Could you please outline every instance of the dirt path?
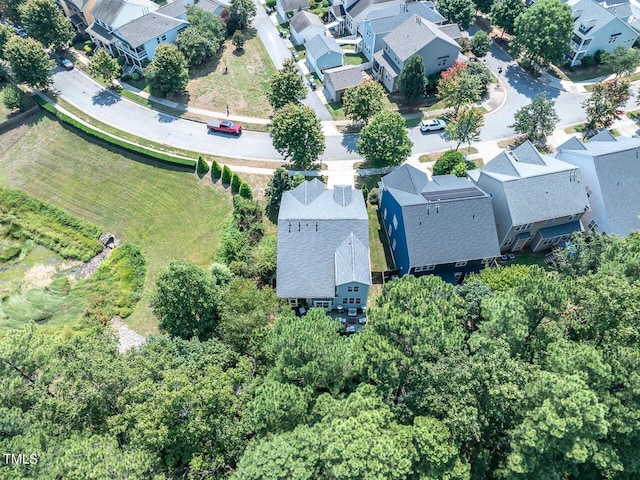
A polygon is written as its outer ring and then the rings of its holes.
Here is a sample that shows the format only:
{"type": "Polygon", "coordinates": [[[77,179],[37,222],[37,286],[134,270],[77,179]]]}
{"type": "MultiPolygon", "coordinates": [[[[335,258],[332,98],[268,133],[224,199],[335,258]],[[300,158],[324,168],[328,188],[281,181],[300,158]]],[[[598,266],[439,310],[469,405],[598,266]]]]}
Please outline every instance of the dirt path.
{"type": "Polygon", "coordinates": [[[119,352],[123,353],[132,348],[142,345],[145,341],[145,337],[137,333],[125,324],[120,317],[116,316],[111,320],[110,325],[116,332],[118,336],[119,352]]]}

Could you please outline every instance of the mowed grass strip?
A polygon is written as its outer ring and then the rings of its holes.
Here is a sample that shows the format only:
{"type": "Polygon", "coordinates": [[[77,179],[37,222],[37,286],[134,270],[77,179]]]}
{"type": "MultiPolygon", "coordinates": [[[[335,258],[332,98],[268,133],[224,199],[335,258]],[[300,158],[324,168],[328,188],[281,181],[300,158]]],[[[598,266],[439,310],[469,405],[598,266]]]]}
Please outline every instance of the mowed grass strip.
{"type": "MultiPolygon", "coordinates": [[[[7,133],[7,142],[0,135],[0,144],[10,145],[5,149],[0,149],[0,185],[23,190],[37,198],[65,209],[83,219],[98,224],[105,231],[116,233],[123,241],[130,241],[140,245],[148,266],[145,294],[152,288],[156,274],[173,259],[188,258],[203,266],[210,264],[216,255],[222,230],[232,210],[230,194],[209,182],[198,180],[196,175],[180,168],[163,165],[78,134],[40,113],[31,124],[7,133]]],[[[156,330],[156,321],[149,308],[145,295],[126,322],[140,333],[149,333],[156,330]]]]}

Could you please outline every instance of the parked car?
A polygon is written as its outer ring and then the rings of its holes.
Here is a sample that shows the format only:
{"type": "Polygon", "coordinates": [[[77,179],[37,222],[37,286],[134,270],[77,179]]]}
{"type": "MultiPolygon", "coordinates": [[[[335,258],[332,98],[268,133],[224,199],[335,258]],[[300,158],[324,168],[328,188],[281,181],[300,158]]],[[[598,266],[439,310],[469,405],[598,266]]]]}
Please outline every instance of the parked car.
{"type": "Polygon", "coordinates": [[[317,89],[316,88],[316,83],[314,78],[312,76],[309,81],[310,88],[313,90],[317,89]]]}
{"type": "Polygon", "coordinates": [[[207,123],[207,127],[208,131],[220,132],[233,134],[237,136],[242,133],[242,125],[228,120],[224,120],[220,121],[216,120],[212,120],[207,123]]]}
{"type": "Polygon", "coordinates": [[[60,65],[67,70],[73,70],[74,66],[74,64],[69,60],[65,58],[60,61],[60,65]]]}
{"type": "Polygon", "coordinates": [[[28,35],[27,34],[25,30],[24,27],[20,26],[15,26],[14,29],[15,34],[23,38],[24,38],[28,35]]]}
{"type": "Polygon", "coordinates": [[[421,121],[420,130],[422,132],[444,130],[446,126],[446,122],[441,119],[426,119],[421,121]]]}
{"type": "Polygon", "coordinates": [[[296,62],[297,61],[299,60],[299,53],[295,50],[293,50],[292,52],[292,56],[296,62]]]}

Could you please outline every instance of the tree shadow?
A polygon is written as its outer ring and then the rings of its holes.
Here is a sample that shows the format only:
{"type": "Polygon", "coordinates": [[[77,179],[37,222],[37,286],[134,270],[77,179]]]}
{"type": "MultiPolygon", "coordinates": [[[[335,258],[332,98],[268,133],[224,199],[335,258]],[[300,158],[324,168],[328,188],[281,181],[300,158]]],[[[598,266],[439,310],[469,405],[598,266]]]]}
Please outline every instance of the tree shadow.
{"type": "Polygon", "coordinates": [[[357,152],[357,143],[359,136],[358,134],[353,134],[349,133],[342,136],[341,144],[345,149],[349,153],[357,152]]]}
{"type": "Polygon", "coordinates": [[[92,103],[95,105],[105,106],[106,107],[114,105],[120,101],[121,97],[108,90],[103,90],[98,93],[92,96],[92,103]]]}
{"type": "Polygon", "coordinates": [[[158,112],[155,117],[158,119],[158,122],[163,124],[172,123],[178,120],[178,118],[172,115],[166,114],[167,113],[158,112]]]}
{"type": "Polygon", "coordinates": [[[211,57],[206,60],[201,64],[190,68],[189,71],[189,77],[191,80],[209,75],[210,74],[217,71],[218,66],[227,47],[226,43],[223,43],[216,53],[211,57]]]}

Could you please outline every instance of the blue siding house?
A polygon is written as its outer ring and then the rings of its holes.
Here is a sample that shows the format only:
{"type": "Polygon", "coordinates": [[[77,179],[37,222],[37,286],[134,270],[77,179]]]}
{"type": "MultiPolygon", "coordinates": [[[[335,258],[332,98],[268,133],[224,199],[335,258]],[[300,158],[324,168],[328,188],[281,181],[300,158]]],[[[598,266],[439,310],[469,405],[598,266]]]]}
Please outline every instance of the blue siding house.
{"type": "Polygon", "coordinates": [[[430,181],[426,174],[409,165],[403,165],[381,179],[380,186],[380,210],[394,261],[401,275],[410,274],[418,275],[435,274],[452,283],[461,283],[467,274],[480,271],[486,264],[491,264],[500,253],[493,212],[491,198],[466,178],[459,178],[453,175],[435,176],[430,181]]]}

